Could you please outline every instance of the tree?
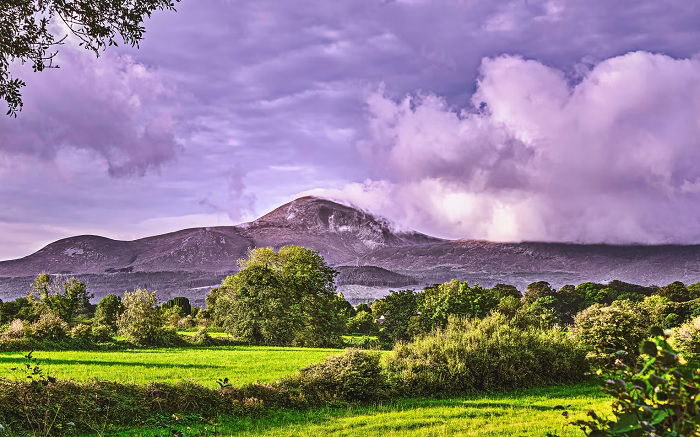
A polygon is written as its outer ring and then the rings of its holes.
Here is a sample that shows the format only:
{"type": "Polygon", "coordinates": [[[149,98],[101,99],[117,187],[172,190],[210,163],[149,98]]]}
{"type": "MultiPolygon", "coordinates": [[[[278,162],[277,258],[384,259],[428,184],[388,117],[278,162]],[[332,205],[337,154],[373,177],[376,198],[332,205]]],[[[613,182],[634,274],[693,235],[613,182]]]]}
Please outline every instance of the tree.
{"type": "Polygon", "coordinates": [[[124,306],[123,306],[120,298],[111,292],[101,299],[97,305],[95,313],[95,321],[98,325],[102,325],[110,328],[112,332],[117,332],[117,321],[119,317],[124,310],[124,306]]]}
{"type": "Polygon", "coordinates": [[[16,116],[17,111],[21,110],[23,105],[20,90],[26,83],[10,73],[10,65],[15,62],[31,64],[34,71],[39,72],[45,69],[59,67],[53,62],[57,52],[57,48],[64,43],[67,35],[55,35],[52,30],[58,28],[59,22],[80,40],[79,45],[98,54],[108,46],[117,46],[119,38],[126,45],[137,47],[145,32],[142,22],[157,10],[175,10],[174,4],[180,0],[131,0],[127,1],[111,0],[4,0],[0,9],[0,98],[6,102],[8,109],[6,114],[16,116]]]}
{"type": "Polygon", "coordinates": [[[469,283],[453,280],[434,287],[427,288],[418,295],[418,310],[423,328],[428,331],[438,327],[446,327],[449,316],[484,317],[497,306],[499,299],[495,293],[476,284],[470,288],[469,283]]]}
{"type": "Polygon", "coordinates": [[[222,326],[234,336],[253,344],[288,345],[293,343],[295,333],[301,329],[302,319],[299,309],[285,289],[279,278],[271,268],[260,265],[253,265],[225,279],[219,287],[219,291],[225,293],[217,299],[214,311],[222,326]]]}
{"type": "Polygon", "coordinates": [[[612,362],[619,358],[616,351],[624,351],[628,354],[623,358],[629,362],[634,362],[637,356],[637,348],[640,342],[648,336],[651,323],[649,314],[641,304],[629,301],[615,301],[612,305],[606,306],[595,304],[579,313],[575,319],[572,331],[577,337],[592,349],[598,348],[591,356],[592,360],[602,363],[612,362]]]}
{"type": "Polygon", "coordinates": [[[238,262],[242,269],[238,274],[226,278],[217,290],[211,290],[214,295],[207,298],[207,303],[213,305],[211,309],[215,320],[233,334],[258,344],[290,344],[308,346],[336,345],[340,343],[345,321],[341,316],[340,302],[336,293],[334,280],[336,273],[316,251],[296,246],[285,246],[276,251],[270,248],[261,248],[250,251],[247,258],[238,262]]]}
{"type": "Polygon", "coordinates": [[[348,319],[346,327],[348,333],[371,334],[375,333],[377,327],[373,315],[363,310],[357,312],[354,316],[348,319]]]}
{"type": "Polygon", "coordinates": [[[413,335],[411,327],[412,319],[416,318],[417,308],[417,294],[412,290],[404,290],[392,291],[388,295],[372,304],[372,315],[377,319],[380,327],[378,335],[382,341],[389,341],[393,342],[410,340],[413,335]]]}
{"type": "Polygon", "coordinates": [[[165,310],[170,308],[177,307],[178,309],[177,313],[182,317],[192,314],[192,307],[188,298],[184,297],[175,297],[169,300],[163,304],[162,304],[161,308],[165,310]]]}
{"type": "Polygon", "coordinates": [[[164,331],[164,323],[160,309],[157,305],[156,291],[151,292],[144,289],[138,289],[133,292],[125,291],[122,300],[124,310],[118,318],[117,323],[119,333],[136,344],[141,345],[157,345],[162,342],[164,331]]]}
{"type": "Polygon", "coordinates": [[[43,273],[37,276],[32,285],[32,291],[29,298],[34,301],[36,314],[41,314],[47,312],[52,312],[68,323],[72,322],[78,315],[83,315],[87,314],[90,308],[90,299],[94,296],[87,290],[87,284],[73,277],[70,278],[60,283],[54,281],[54,278],[50,275],[43,273]],[[38,294],[38,300],[36,294],[38,294]]]}
{"type": "Polygon", "coordinates": [[[496,296],[499,300],[507,296],[511,296],[520,299],[522,295],[519,290],[515,286],[508,284],[502,284],[498,283],[491,290],[496,296]]]}
{"type": "Polygon", "coordinates": [[[522,297],[523,303],[529,304],[540,298],[549,296],[553,296],[555,292],[551,285],[545,281],[538,281],[528,285],[525,292],[522,297]]]}
{"type": "Polygon", "coordinates": [[[691,299],[691,293],[685,285],[685,284],[679,281],[676,281],[660,288],[655,293],[660,296],[665,297],[672,301],[677,302],[683,302],[687,301],[691,299]]]}

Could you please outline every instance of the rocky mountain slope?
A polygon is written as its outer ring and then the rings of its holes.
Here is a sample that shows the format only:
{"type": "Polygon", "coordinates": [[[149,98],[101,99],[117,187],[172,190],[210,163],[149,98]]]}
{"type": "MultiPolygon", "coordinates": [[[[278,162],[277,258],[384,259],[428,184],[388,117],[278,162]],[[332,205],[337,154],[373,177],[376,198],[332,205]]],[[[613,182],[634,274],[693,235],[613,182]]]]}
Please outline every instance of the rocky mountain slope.
{"type": "Polygon", "coordinates": [[[32,276],[42,272],[77,276],[87,279],[96,295],[142,286],[158,290],[164,295],[188,295],[200,303],[210,288],[236,269],[236,260],[244,256],[249,248],[300,245],[317,250],[340,271],[337,283],[347,296],[356,301],[383,295],[388,288],[413,287],[454,279],[465,279],[487,285],[505,281],[521,287],[535,280],[547,280],[556,285],[592,280],[599,281],[617,279],[646,284],[662,284],[675,280],[700,282],[700,245],[680,246],[623,246],[550,243],[503,243],[443,240],[415,232],[398,232],[385,220],[364,211],[320,198],[302,197],[280,207],[252,222],[234,226],[190,229],[131,241],[119,241],[97,236],[79,236],[59,240],[24,258],[0,262],[0,298],[5,299],[24,294],[32,276]]]}

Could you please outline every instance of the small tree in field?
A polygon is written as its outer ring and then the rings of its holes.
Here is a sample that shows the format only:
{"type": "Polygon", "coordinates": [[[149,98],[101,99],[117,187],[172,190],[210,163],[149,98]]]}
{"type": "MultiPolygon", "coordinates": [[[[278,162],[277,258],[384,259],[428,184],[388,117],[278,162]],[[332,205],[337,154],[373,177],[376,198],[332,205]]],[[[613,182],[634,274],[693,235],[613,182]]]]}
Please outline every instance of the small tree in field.
{"type": "Polygon", "coordinates": [[[97,306],[95,313],[95,322],[99,325],[108,327],[113,333],[117,331],[117,321],[120,314],[125,310],[119,297],[112,293],[110,293],[101,299],[97,306]]]}
{"type": "Polygon", "coordinates": [[[124,312],[118,317],[117,324],[119,333],[136,344],[141,345],[156,345],[160,343],[163,337],[164,331],[164,324],[160,308],[157,305],[156,291],[151,292],[144,289],[138,289],[133,292],[125,292],[122,301],[124,308],[124,312]]]}

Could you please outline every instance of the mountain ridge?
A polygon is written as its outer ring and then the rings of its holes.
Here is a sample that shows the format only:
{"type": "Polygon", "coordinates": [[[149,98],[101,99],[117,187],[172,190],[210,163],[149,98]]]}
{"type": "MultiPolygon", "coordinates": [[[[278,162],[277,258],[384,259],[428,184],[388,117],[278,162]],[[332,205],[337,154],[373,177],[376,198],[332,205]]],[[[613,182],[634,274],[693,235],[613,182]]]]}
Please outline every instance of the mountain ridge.
{"type": "Polygon", "coordinates": [[[347,293],[364,298],[373,298],[385,293],[388,288],[413,287],[454,279],[468,280],[486,285],[507,281],[521,287],[534,280],[547,280],[554,285],[616,279],[648,285],[680,280],[686,282],[700,282],[700,245],[621,245],[550,242],[494,242],[479,240],[446,240],[415,232],[399,231],[385,219],[351,206],[316,197],[305,196],[283,205],[253,221],[233,226],[191,228],[127,241],[92,235],[84,235],[60,239],[23,258],[0,262],[0,299],[23,294],[17,288],[20,281],[42,272],[86,277],[103,288],[98,293],[145,285],[174,294],[190,295],[199,301],[203,289],[215,285],[220,278],[237,270],[236,261],[253,248],[299,245],[317,250],[330,264],[340,269],[339,285],[347,293]],[[176,284],[173,278],[179,278],[185,285],[176,284]]]}

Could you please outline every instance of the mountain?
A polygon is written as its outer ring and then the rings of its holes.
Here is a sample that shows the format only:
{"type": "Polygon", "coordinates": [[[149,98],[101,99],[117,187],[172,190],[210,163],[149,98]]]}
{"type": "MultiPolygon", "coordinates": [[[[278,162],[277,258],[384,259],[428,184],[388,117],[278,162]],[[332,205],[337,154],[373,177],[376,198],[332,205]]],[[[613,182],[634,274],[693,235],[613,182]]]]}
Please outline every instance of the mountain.
{"type": "Polygon", "coordinates": [[[98,295],[139,287],[158,289],[163,296],[186,295],[201,303],[208,290],[237,269],[236,262],[251,248],[299,245],[315,249],[339,270],[338,285],[348,298],[357,301],[382,295],[390,288],[415,287],[452,279],[466,279],[486,286],[505,281],[521,287],[534,280],[547,280],[554,285],[616,279],[645,284],[663,284],[676,280],[687,282],[700,282],[700,245],[625,246],[527,242],[521,243],[501,243],[467,240],[444,240],[416,232],[399,232],[386,220],[359,209],[316,197],[302,197],[280,207],[254,221],[235,226],[195,228],[129,241],[123,241],[88,235],[59,240],[24,258],[0,262],[0,298],[6,299],[25,294],[31,277],[42,272],[77,276],[89,282],[90,288],[98,295]]]}

